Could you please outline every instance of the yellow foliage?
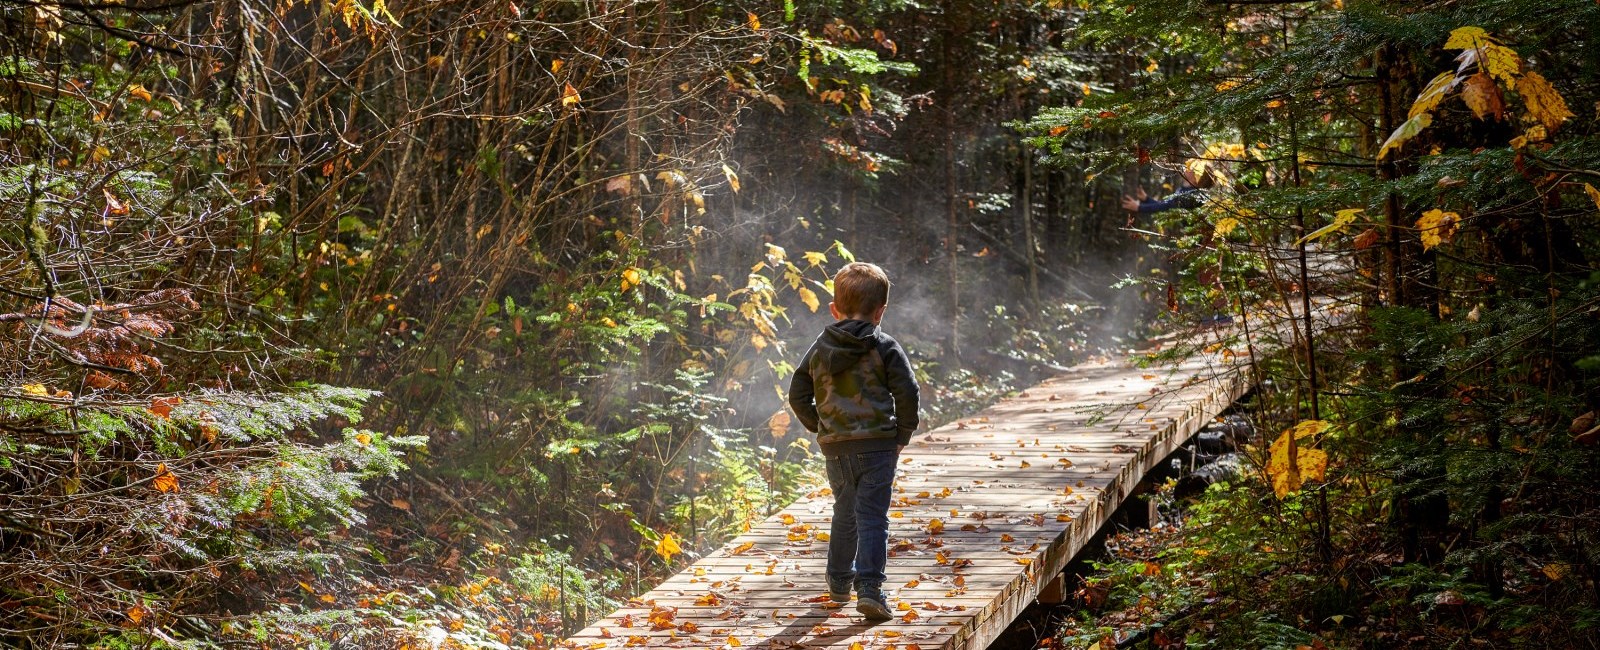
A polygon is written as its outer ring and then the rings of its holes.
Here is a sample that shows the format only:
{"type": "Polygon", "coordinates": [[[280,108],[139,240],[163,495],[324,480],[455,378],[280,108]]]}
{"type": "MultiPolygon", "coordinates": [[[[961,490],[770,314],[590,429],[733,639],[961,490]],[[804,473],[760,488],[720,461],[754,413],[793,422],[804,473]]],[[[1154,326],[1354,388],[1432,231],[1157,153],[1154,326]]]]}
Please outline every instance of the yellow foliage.
{"type": "Polygon", "coordinates": [[[1458,227],[1460,218],[1457,213],[1434,209],[1425,212],[1415,223],[1425,250],[1450,242],[1458,227]]]}
{"type": "Polygon", "coordinates": [[[1595,203],[1597,209],[1600,209],[1600,190],[1597,190],[1592,184],[1584,183],[1584,189],[1589,198],[1595,203]]]}
{"type": "Polygon", "coordinates": [[[1225,217],[1216,221],[1215,228],[1215,236],[1219,238],[1225,237],[1239,226],[1240,223],[1238,219],[1231,217],[1225,217]]]}
{"type": "Polygon", "coordinates": [[[655,544],[655,550],[665,561],[670,562],[674,556],[683,553],[674,533],[667,533],[655,544]]]}
{"type": "Polygon", "coordinates": [[[565,84],[561,102],[564,107],[569,108],[576,108],[581,101],[581,97],[578,91],[569,83],[565,84]]]}
{"type": "Polygon", "coordinates": [[[1456,86],[1459,78],[1452,72],[1447,71],[1439,74],[1429,83],[1419,95],[1410,108],[1408,117],[1414,117],[1420,114],[1432,111],[1444,98],[1448,92],[1456,86]]]}
{"type": "Polygon", "coordinates": [[[1528,71],[1516,83],[1515,89],[1521,94],[1530,114],[1542,124],[1547,130],[1554,131],[1567,119],[1574,116],[1563,98],[1545,78],[1537,72],[1528,71]]]}
{"type": "Polygon", "coordinates": [[[1520,70],[1520,59],[1514,51],[1507,47],[1496,45],[1488,45],[1483,50],[1482,60],[1488,72],[1491,76],[1502,80],[1509,84],[1515,83],[1516,76],[1520,70]]]}
{"type": "Polygon", "coordinates": [[[1479,27],[1471,26],[1464,26],[1456,29],[1451,32],[1443,49],[1474,49],[1493,42],[1485,30],[1479,27]]]}
{"type": "Polygon", "coordinates": [[[1378,153],[1378,159],[1383,159],[1391,149],[1399,148],[1408,140],[1416,136],[1423,129],[1431,125],[1432,117],[1431,113],[1420,113],[1410,118],[1395,130],[1383,144],[1378,153]]]}
{"type": "Polygon", "coordinates": [[[1363,212],[1363,208],[1351,208],[1337,211],[1333,220],[1330,224],[1310,233],[1297,242],[1297,244],[1313,241],[1329,234],[1341,231],[1356,219],[1356,216],[1363,212]]]}
{"type": "Polygon", "coordinates": [[[1328,456],[1325,451],[1296,445],[1296,461],[1292,467],[1290,461],[1291,437],[1296,440],[1313,436],[1327,430],[1330,424],[1321,420],[1309,420],[1285,430],[1271,446],[1269,461],[1266,470],[1276,494],[1280,499],[1295,491],[1299,490],[1305,480],[1322,480],[1325,476],[1328,456]]]}
{"type": "Polygon", "coordinates": [[[813,291],[806,287],[799,287],[798,293],[801,300],[813,313],[817,312],[820,306],[820,301],[817,295],[813,291]]]}

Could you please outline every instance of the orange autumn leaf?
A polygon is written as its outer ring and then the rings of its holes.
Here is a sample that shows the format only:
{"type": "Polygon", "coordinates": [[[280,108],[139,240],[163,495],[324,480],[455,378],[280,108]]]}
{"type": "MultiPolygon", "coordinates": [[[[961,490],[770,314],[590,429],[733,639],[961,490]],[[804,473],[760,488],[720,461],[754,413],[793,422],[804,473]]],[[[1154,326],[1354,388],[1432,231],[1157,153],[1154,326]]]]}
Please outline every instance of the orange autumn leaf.
{"type": "Polygon", "coordinates": [[[916,621],[922,617],[915,611],[908,611],[899,619],[905,623],[911,623],[916,621]]]}
{"type": "Polygon", "coordinates": [[[180,489],[179,482],[176,476],[169,471],[164,463],[158,464],[156,475],[152,481],[152,487],[161,493],[175,492],[180,489]]]}
{"type": "Polygon", "coordinates": [[[171,412],[174,406],[180,405],[182,401],[180,397],[172,396],[174,397],[156,397],[152,399],[151,404],[148,408],[150,412],[164,419],[170,419],[171,412]]]}
{"type": "Polygon", "coordinates": [[[740,647],[744,644],[735,636],[730,635],[727,639],[727,645],[731,647],[740,647]]]}
{"type": "Polygon", "coordinates": [[[576,108],[581,101],[581,97],[578,91],[569,83],[566,83],[561,101],[564,107],[569,108],[576,108]]]}
{"type": "Polygon", "coordinates": [[[742,554],[750,550],[755,546],[755,542],[745,542],[735,547],[731,552],[731,554],[736,555],[742,554]]]}

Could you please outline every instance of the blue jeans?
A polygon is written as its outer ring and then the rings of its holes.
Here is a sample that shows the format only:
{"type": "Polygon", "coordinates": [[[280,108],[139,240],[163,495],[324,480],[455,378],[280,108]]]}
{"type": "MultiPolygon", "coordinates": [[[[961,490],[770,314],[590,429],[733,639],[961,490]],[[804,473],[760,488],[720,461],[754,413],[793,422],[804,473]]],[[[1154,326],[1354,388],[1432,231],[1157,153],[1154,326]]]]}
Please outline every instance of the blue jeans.
{"type": "Polygon", "coordinates": [[[854,583],[857,593],[871,595],[878,592],[886,578],[888,530],[888,515],[898,451],[891,449],[826,458],[827,477],[835,499],[831,524],[827,563],[827,575],[835,583],[854,583]]]}

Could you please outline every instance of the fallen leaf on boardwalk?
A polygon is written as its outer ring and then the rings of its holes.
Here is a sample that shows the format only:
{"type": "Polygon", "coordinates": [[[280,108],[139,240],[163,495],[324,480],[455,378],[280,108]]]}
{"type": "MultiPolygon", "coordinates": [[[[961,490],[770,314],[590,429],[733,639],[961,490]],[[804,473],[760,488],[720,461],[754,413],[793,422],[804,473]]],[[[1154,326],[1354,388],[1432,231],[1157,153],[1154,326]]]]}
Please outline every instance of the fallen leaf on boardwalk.
{"type": "Polygon", "coordinates": [[[947,555],[942,551],[937,551],[935,556],[936,558],[936,564],[941,565],[945,565],[949,564],[949,559],[947,555]]]}
{"type": "Polygon", "coordinates": [[[785,513],[780,516],[780,521],[786,525],[794,525],[796,522],[796,518],[791,514],[785,513]]]}
{"type": "Polygon", "coordinates": [[[1067,514],[1063,513],[1056,516],[1056,521],[1061,522],[1068,522],[1072,521],[1072,517],[1067,514]]]}
{"type": "Polygon", "coordinates": [[[1017,564],[1025,566],[1031,565],[1034,559],[1026,557],[1019,557],[1013,559],[1017,564]]]}
{"type": "Polygon", "coordinates": [[[910,604],[902,601],[903,602],[898,603],[897,608],[898,611],[910,611],[912,608],[910,604]]]}
{"type": "Polygon", "coordinates": [[[849,650],[864,650],[864,646],[860,641],[854,642],[849,646],[849,650]]]}
{"type": "Polygon", "coordinates": [[[915,588],[920,585],[920,580],[914,579],[907,582],[904,587],[909,589],[911,588],[915,588]]]}
{"type": "Polygon", "coordinates": [[[904,650],[922,650],[919,644],[908,644],[904,650]]]}
{"type": "Polygon", "coordinates": [[[921,616],[914,611],[907,611],[905,615],[901,617],[901,621],[905,623],[911,623],[921,618],[921,616]]]}
{"type": "Polygon", "coordinates": [[[1009,534],[1003,533],[1000,538],[1001,541],[1007,543],[1015,541],[1015,538],[1009,534]]]}
{"type": "Polygon", "coordinates": [[[653,608],[648,617],[648,620],[654,630],[663,630],[674,626],[673,620],[677,611],[675,607],[658,606],[653,608]]]}
{"type": "Polygon", "coordinates": [[[882,636],[889,638],[896,638],[900,637],[903,633],[897,631],[891,630],[886,630],[882,632],[882,636]]]}
{"type": "Polygon", "coordinates": [[[941,519],[935,518],[928,523],[926,529],[930,535],[937,535],[942,534],[945,526],[941,519]]]}
{"type": "Polygon", "coordinates": [[[830,541],[831,537],[830,533],[824,532],[819,532],[815,534],[815,538],[819,541],[825,542],[830,541]]]}
{"type": "Polygon", "coordinates": [[[731,647],[739,647],[744,644],[735,636],[731,635],[727,637],[727,645],[731,647]]]}
{"type": "Polygon", "coordinates": [[[722,604],[722,597],[718,594],[714,592],[709,592],[695,599],[695,604],[699,606],[714,606],[722,604]]]}
{"type": "Polygon", "coordinates": [[[735,547],[731,552],[731,554],[736,555],[742,554],[750,550],[755,546],[755,542],[745,542],[735,547]]]}

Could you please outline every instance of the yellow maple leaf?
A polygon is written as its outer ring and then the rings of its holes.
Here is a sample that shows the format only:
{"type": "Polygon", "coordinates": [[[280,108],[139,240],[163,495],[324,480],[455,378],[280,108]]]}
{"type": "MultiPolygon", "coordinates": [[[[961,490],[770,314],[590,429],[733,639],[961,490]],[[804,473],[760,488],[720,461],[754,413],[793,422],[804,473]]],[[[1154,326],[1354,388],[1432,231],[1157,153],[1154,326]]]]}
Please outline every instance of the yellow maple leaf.
{"type": "MultiPolygon", "coordinates": [[[[1297,445],[1296,464],[1292,469],[1289,462],[1291,436],[1297,439],[1306,435],[1304,428],[1307,422],[1285,430],[1271,446],[1269,461],[1266,470],[1278,498],[1285,498],[1289,493],[1299,490],[1305,480],[1320,480],[1324,479],[1327,462],[1327,455],[1324,451],[1297,445]]],[[[1326,422],[1312,421],[1320,422],[1324,429],[1326,422]]]]}
{"type": "Polygon", "coordinates": [[[1458,227],[1460,218],[1457,213],[1434,209],[1425,212],[1415,223],[1425,250],[1450,242],[1458,227]]]}
{"type": "Polygon", "coordinates": [[[1483,28],[1472,26],[1464,26],[1456,29],[1451,32],[1443,49],[1474,49],[1494,42],[1483,28]]]}
{"type": "Polygon", "coordinates": [[[797,292],[801,300],[808,308],[813,313],[817,312],[820,306],[820,301],[815,292],[806,287],[800,287],[797,292]]]}
{"type": "Polygon", "coordinates": [[[1337,211],[1331,223],[1303,237],[1297,244],[1316,240],[1328,234],[1341,231],[1356,219],[1357,215],[1363,212],[1363,208],[1350,208],[1337,211]]]}
{"type": "Polygon", "coordinates": [[[1447,71],[1436,76],[1424,89],[1413,103],[1409,111],[1408,117],[1414,117],[1419,114],[1432,111],[1459,82],[1460,78],[1455,73],[1447,71]]]}
{"type": "Polygon", "coordinates": [[[1515,89],[1522,97],[1529,113],[1551,132],[1557,129],[1565,120],[1574,116],[1563,98],[1549,82],[1537,72],[1529,71],[1516,81],[1515,89]]]}
{"type": "Polygon", "coordinates": [[[1482,50],[1482,61],[1486,70],[1491,76],[1502,80],[1509,84],[1515,83],[1517,75],[1521,67],[1520,58],[1515,51],[1507,47],[1492,44],[1485,46],[1482,50]]]}
{"type": "Polygon", "coordinates": [[[1390,150],[1400,147],[1408,140],[1414,137],[1432,123],[1432,115],[1428,113],[1420,113],[1410,118],[1396,129],[1382,145],[1378,153],[1378,159],[1383,159],[1390,150]]]}
{"type": "Polygon", "coordinates": [[[1238,219],[1231,217],[1225,217],[1216,221],[1215,228],[1215,236],[1219,238],[1225,237],[1238,227],[1240,223],[1238,219]]]}
{"type": "Polygon", "coordinates": [[[744,644],[735,636],[730,635],[727,639],[727,645],[730,647],[739,647],[744,644]]]}
{"type": "Polygon", "coordinates": [[[674,556],[683,553],[674,533],[666,533],[655,545],[655,550],[665,561],[670,562],[674,556]]]}

